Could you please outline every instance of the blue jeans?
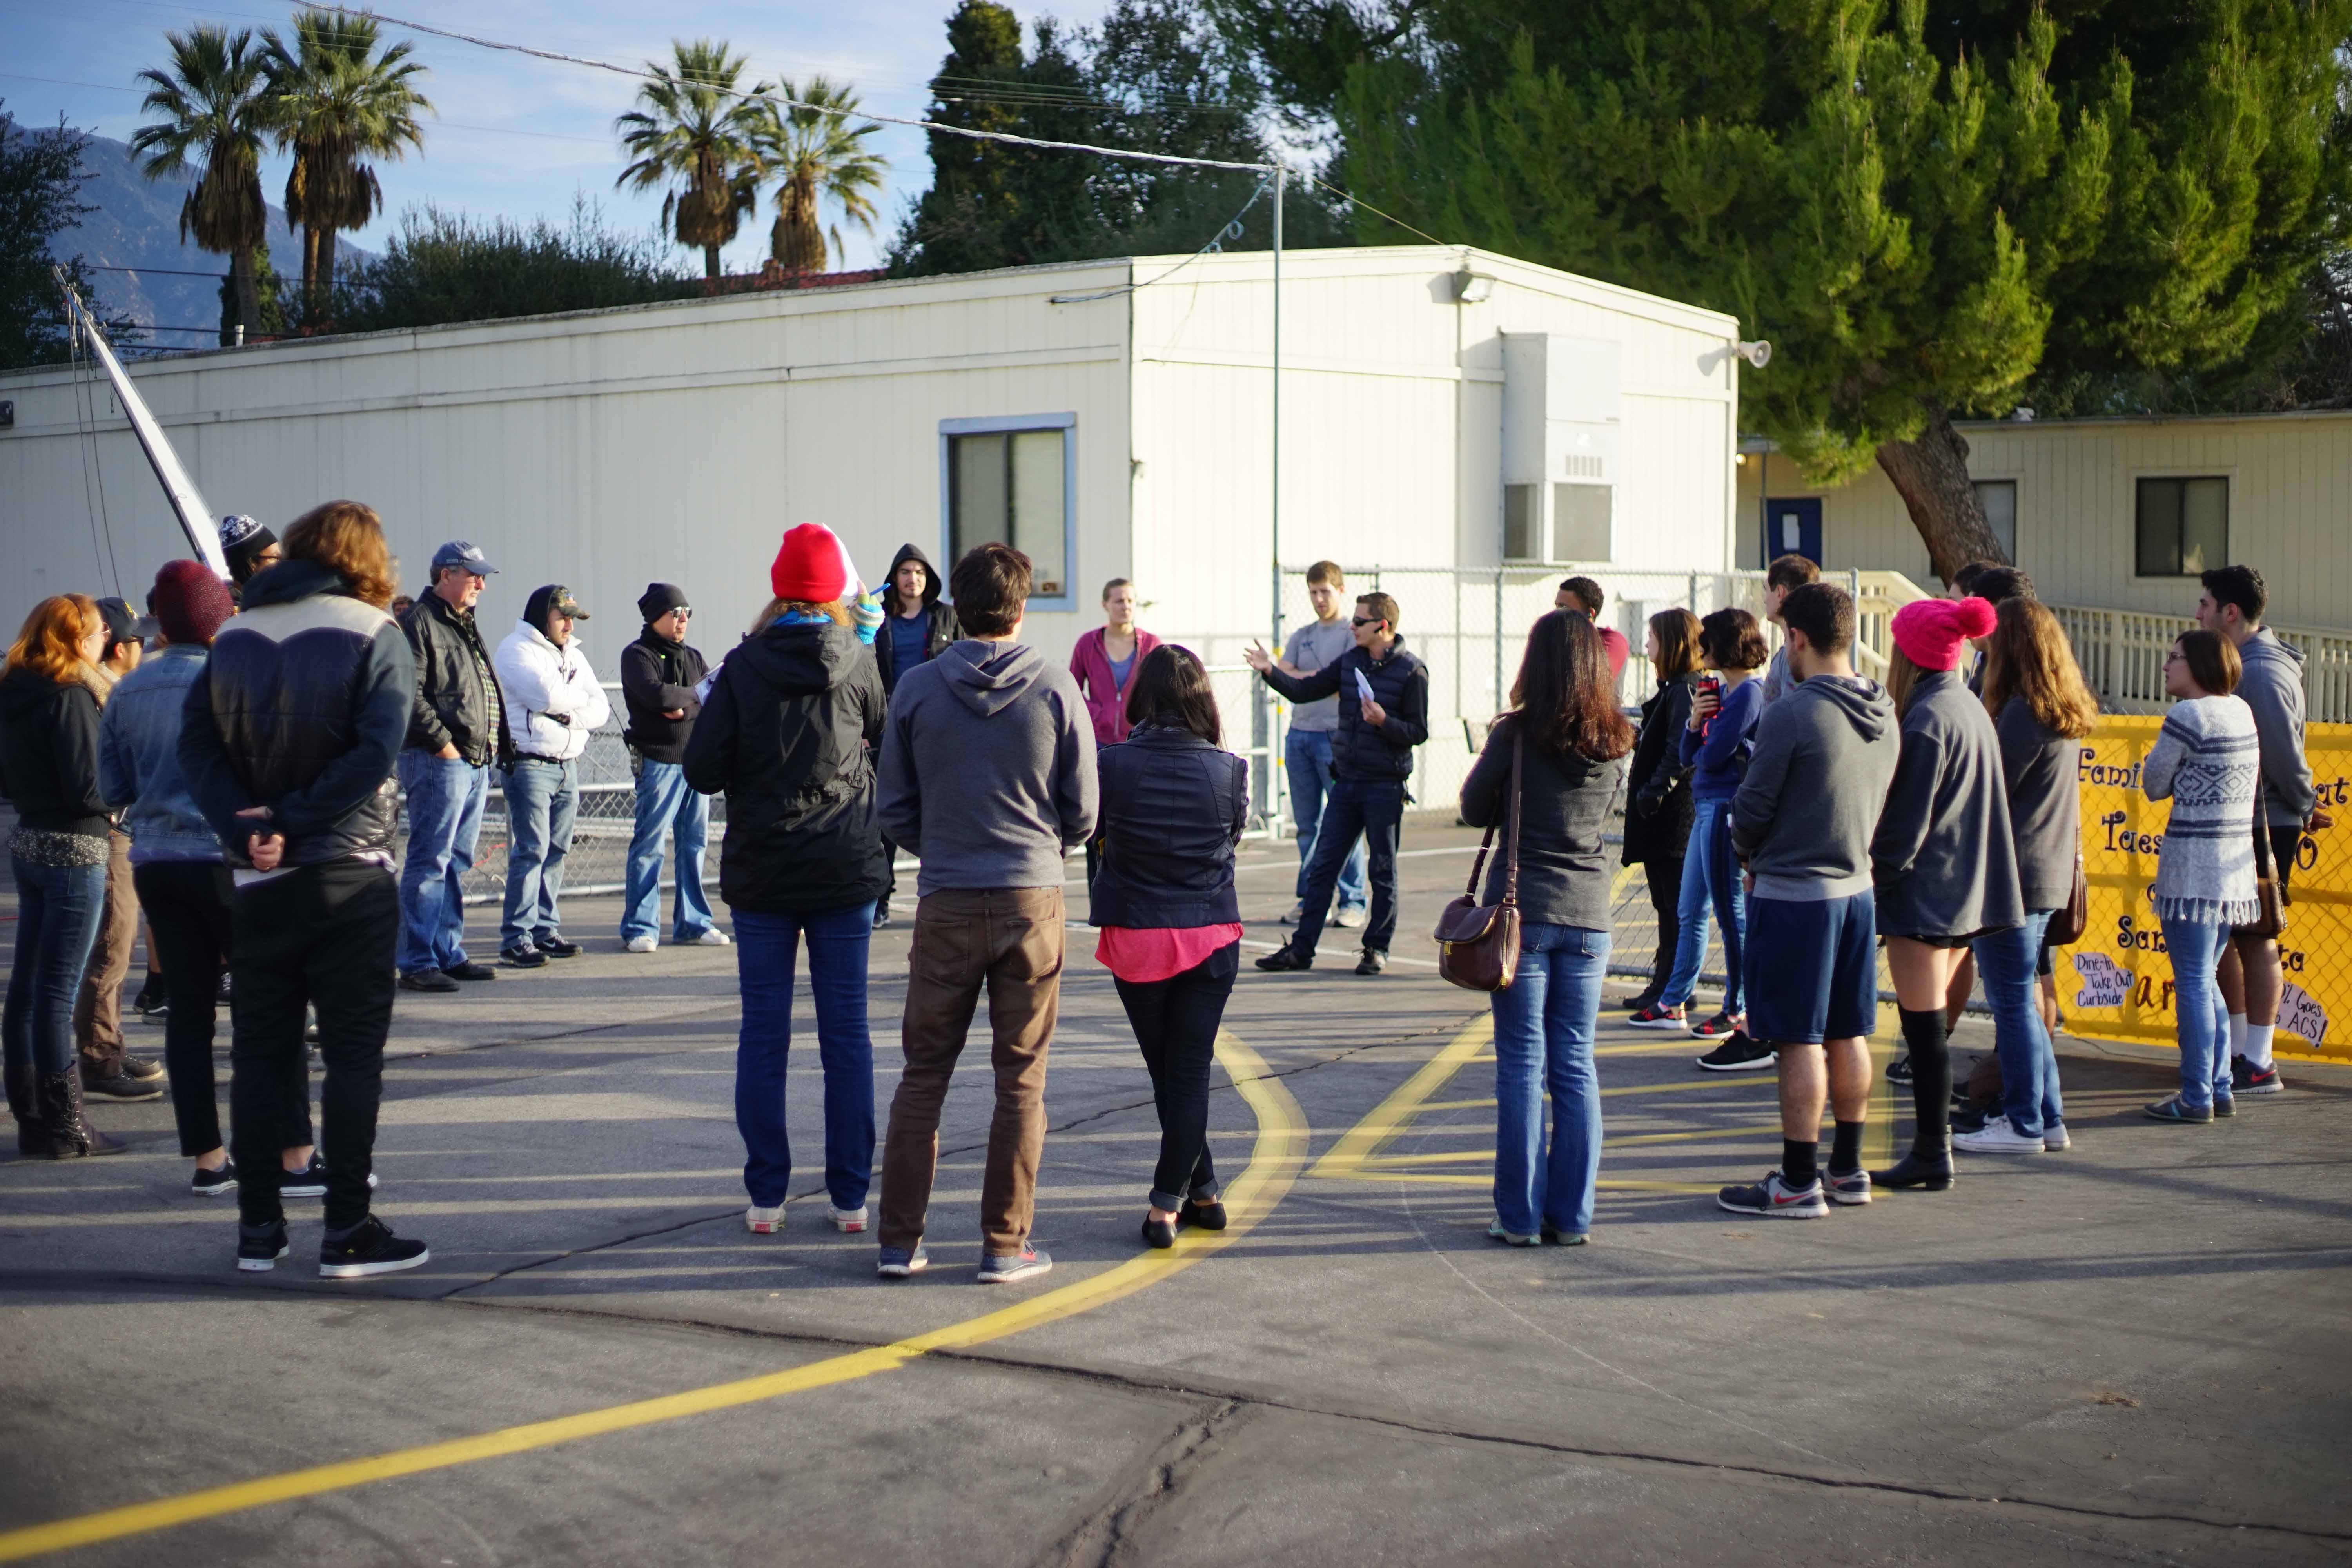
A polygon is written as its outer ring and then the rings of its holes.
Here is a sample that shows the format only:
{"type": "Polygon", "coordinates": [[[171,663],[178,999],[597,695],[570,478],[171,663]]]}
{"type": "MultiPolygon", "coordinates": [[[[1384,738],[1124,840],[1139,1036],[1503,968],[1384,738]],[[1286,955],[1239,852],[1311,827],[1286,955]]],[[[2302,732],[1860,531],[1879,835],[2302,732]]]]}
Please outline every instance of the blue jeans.
{"type": "Polygon", "coordinates": [[[2032,1138],[2063,1122],[2063,1115],[2054,1049],[2041,1016],[2036,967],[2042,936],[2055,910],[2029,910],[2022,925],[1981,935],[1972,942],[1979,976],[1996,1019],[1996,1053],[2002,1073],[2003,1108],[2015,1131],[2032,1138]]]}
{"type": "Polygon", "coordinates": [[[488,787],[489,770],[457,759],[442,759],[418,747],[401,751],[396,767],[405,799],[410,836],[399,882],[402,925],[395,963],[403,973],[453,968],[466,962],[462,880],[474,865],[488,787]]]}
{"type": "Polygon", "coordinates": [[[748,1153],[743,1179],[753,1205],[773,1208],[786,1202],[793,1158],[786,1125],[786,1078],[798,940],[806,936],[824,1087],[825,1182],[833,1206],[848,1212],[865,1206],[870,1184],[876,1133],[872,1047],[867,1016],[867,963],[875,906],[868,903],[799,916],[734,910],[741,1005],[735,1103],[738,1126],[748,1153]]]}
{"type": "Polygon", "coordinates": [[[626,862],[620,935],[624,941],[656,934],[659,923],[659,886],[665,831],[675,835],[676,884],[673,934],[678,942],[693,942],[714,924],[703,881],[709,816],[709,799],[687,784],[681,765],[640,759],[635,795],[635,827],[626,862]]]}
{"type": "Polygon", "coordinates": [[[1611,932],[1532,922],[1522,926],[1520,963],[1512,984],[1493,994],[1497,1123],[1494,1203],[1502,1227],[1517,1235],[1536,1235],[1545,1222],[1562,1233],[1579,1236],[1590,1231],[1602,1137],[1602,1124],[1593,1050],[1596,1021],[1612,941],[1611,932]],[[1546,1150],[1544,1099],[1548,1089],[1552,1105],[1552,1137],[1546,1150]]]}
{"type": "Polygon", "coordinates": [[[1737,1017],[1744,1012],[1743,963],[1746,931],[1746,910],[1739,868],[1731,848],[1729,802],[1699,800],[1695,806],[1694,825],[1685,855],[1677,915],[1679,927],[1675,963],[1660,1005],[1685,1005],[1692,995],[1706,955],[1710,906],[1721,932],[1727,978],[1723,1013],[1737,1017]]]}
{"type": "MultiPolygon", "coordinates": [[[[1304,902],[1326,796],[1333,781],[1331,731],[1288,730],[1286,740],[1286,765],[1292,815],[1296,823],[1300,864],[1294,897],[1304,902]]],[[[1366,880],[1367,855],[1360,840],[1343,865],[1336,888],[1340,907],[1352,910],[1364,908],[1367,899],[1366,880]]]]}
{"type": "Polygon", "coordinates": [[[0,1026],[6,1065],[13,1074],[66,1072],[76,1067],[72,1021],[77,998],[103,915],[108,869],[105,860],[90,866],[56,867],[34,864],[10,856],[18,906],[14,957],[0,1026]]]}
{"type": "Polygon", "coordinates": [[[576,763],[521,758],[506,775],[504,792],[509,827],[509,864],[501,934],[501,949],[512,949],[538,939],[560,937],[559,901],[564,866],[573,835],[578,796],[576,763]]]}
{"type": "Polygon", "coordinates": [[[2228,926],[2168,919],[2161,922],[2174,978],[2174,996],[2180,1055],[2180,1100],[2189,1107],[2203,1107],[2231,1095],[2227,1005],[2217,982],[2217,965],[2231,934],[2228,926]]]}
{"type": "Polygon", "coordinates": [[[1403,781],[1335,779],[1327,796],[1299,921],[1290,945],[1304,955],[1312,956],[1326,921],[1343,861],[1360,835],[1369,846],[1370,915],[1363,935],[1363,948],[1387,952],[1398,919],[1396,859],[1400,839],[1404,792],[1403,781]]]}

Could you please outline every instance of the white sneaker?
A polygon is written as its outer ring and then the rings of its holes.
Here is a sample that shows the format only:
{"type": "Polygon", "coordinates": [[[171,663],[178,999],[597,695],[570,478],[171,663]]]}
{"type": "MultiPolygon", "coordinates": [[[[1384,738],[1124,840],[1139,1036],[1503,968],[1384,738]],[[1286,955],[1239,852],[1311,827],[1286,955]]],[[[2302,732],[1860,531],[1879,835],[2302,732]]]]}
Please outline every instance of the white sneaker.
{"type": "Polygon", "coordinates": [[[834,1207],[828,1203],[828,1220],[837,1231],[849,1234],[862,1233],[868,1227],[868,1209],[863,1205],[854,1210],[846,1211],[834,1207]]]}
{"type": "Polygon", "coordinates": [[[708,947],[724,947],[731,945],[731,938],[721,930],[714,927],[706,930],[696,938],[694,944],[708,947]]]}
{"type": "Polygon", "coordinates": [[[1335,927],[1344,930],[1360,929],[1364,925],[1368,912],[1361,909],[1342,906],[1334,912],[1331,922],[1335,927]]]}
{"type": "Polygon", "coordinates": [[[2043,1145],[2045,1152],[2063,1152],[2071,1147],[2071,1138],[2063,1123],[2046,1125],[2043,1136],[2043,1145]]]}
{"type": "Polygon", "coordinates": [[[629,953],[648,953],[656,951],[658,944],[656,937],[650,935],[639,935],[629,939],[625,942],[624,951],[629,953]]]}
{"type": "Polygon", "coordinates": [[[1984,1127],[1976,1131],[1956,1133],[1951,1137],[1954,1148],[1979,1152],[2013,1153],[2044,1152],[2046,1142],[2039,1135],[2029,1137],[2018,1133],[2005,1116],[1996,1116],[1988,1120],[1984,1127]]]}
{"type": "Polygon", "coordinates": [[[772,1234],[784,1229],[784,1206],[781,1205],[773,1207],[748,1206],[745,1215],[745,1221],[748,1231],[756,1234],[772,1234]]]}
{"type": "Polygon", "coordinates": [[[1303,913],[1303,901],[1296,902],[1288,911],[1280,917],[1278,923],[1286,925],[1295,925],[1298,923],[1303,913]]]}

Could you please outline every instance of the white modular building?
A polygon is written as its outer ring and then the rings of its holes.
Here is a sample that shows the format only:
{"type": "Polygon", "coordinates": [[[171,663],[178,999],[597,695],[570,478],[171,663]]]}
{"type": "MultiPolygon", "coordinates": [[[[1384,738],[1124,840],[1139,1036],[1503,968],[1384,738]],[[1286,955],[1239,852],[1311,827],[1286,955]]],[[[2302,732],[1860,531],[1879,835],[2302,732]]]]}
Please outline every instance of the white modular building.
{"type": "MultiPolygon", "coordinates": [[[[1149,626],[1220,666],[1308,613],[1298,573],[1325,558],[1400,599],[1406,643],[1432,663],[1436,721],[1418,795],[1436,805],[1458,782],[1468,731],[1499,707],[1526,627],[1571,566],[1621,591],[1607,617],[1639,644],[1643,606],[1715,591],[1737,555],[1737,323],[1730,317],[1473,249],[1405,246],[1287,252],[1280,274],[1277,427],[1276,289],[1269,254],[1148,257],[703,300],[200,353],[137,364],[135,382],[211,506],[282,527],[320,500],[357,498],[383,515],[412,593],[438,542],[469,539],[500,567],[483,606],[493,637],[540,583],[565,583],[594,616],[583,629],[592,658],[609,678],[648,581],[681,584],[698,608],[694,641],[717,655],[768,600],[767,570],[783,530],[810,519],[834,526],[870,579],[909,541],[945,568],[971,542],[1009,538],[1037,569],[1026,637],[1058,658],[1098,618],[1101,584],[1132,578],[1149,626]]],[[[40,596],[68,590],[141,596],[161,561],[187,550],[104,383],[50,369],[0,376],[0,614],[12,626],[40,596]]],[[[1227,677],[1229,710],[1248,686],[1227,677]]]]}

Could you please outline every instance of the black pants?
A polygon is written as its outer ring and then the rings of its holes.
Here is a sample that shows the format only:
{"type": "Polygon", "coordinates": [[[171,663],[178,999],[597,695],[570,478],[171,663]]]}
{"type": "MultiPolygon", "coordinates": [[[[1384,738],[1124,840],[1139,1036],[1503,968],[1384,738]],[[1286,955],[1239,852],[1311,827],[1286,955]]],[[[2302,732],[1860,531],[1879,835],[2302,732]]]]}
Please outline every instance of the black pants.
{"type": "MultiPolygon", "coordinates": [[[[219,978],[229,967],[233,939],[233,882],[230,871],[219,862],[152,862],[133,867],[133,887],[149,923],[152,962],[163,975],[167,998],[165,1058],[182,1155],[196,1157],[222,1146],[213,1058],[219,978]]],[[[278,1146],[297,1149],[312,1142],[306,1059],[298,1055],[289,1064],[278,1100],[285,1115],[278,1146]]]]}
{"type": "Polygon", "coordinates": [[[381,1090],[382,1058],[394,999],[394,949],[401,920],[397,884],[390,870],[361,860],[343,860],[305,867],[236,891],[235,904],[232,1114],[241,1217],[250,1226],[282,1218],[278,1175],[281,1131],[288,1121],[289,1063],[298,1071],[305,1060],[306,1004],[317,1009],[324,1078],[320,1094],[321,1152],[329,1169],[324,1219],[331,1232],[359,1224],[369,1213],[368,1186],[381,1090]]]}
{"type": "Polygon", "coordinates": [[[1671,973],[1679,939],[1678,910],[1680,888],[1684,873],[1684,859],[1679,856],[1670,859],[1654,858],[1643,862],[1645,880],[1655,915],[1658,936],[1654,959],[1653,978],[1661,992],[1671,973]]]}
{"type": "Polygon", "coordinates": [[[1218,1191],[1207,1138],[1209,1086],[1215,1038],[1238,972],[1239,943],[1223,946],[1192,968],[1163,981],[1146,983],[1115,982],[1153,1083],[1161,1142],[1150,1204],[1160,1210],[1176,1210],[1187,1195],[1203,1202],[1214,1200],[1218,1191]]]}
{"type": "Polygon", "coordinates": [[[1406,786],[1401,780],[1360,780],[1343,776],[1334,779],[1326,796],[1298,923],[1289,942],[1295,952],[1312,957],[1328,917],[1341,870],[1360,835],[1367,847],[1370,908],[1362,947],[1386,953],[1398,922],[1397,860],[1406,786]]]}

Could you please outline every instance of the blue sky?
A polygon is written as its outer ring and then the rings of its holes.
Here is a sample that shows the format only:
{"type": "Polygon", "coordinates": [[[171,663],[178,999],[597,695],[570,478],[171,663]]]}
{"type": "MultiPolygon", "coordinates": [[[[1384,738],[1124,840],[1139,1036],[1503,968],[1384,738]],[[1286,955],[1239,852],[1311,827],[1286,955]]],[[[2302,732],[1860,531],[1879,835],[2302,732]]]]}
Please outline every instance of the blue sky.
{"type": "MultiPolygon", "coordinates": [[[[431,72],[423,88],[436,106],[424,155],[380,167],[386,216],[354,237],[374,249],[404,206],[426,202],[480,216],[566,218],[579,190],[601,202],[613,226],[651,229],[661,197],[618,193],[613,184],[625,162],[610,132],[612,118],[629,107],[635,86],[625,78],[388,29],[392,37],[410,37],[431,72]]],[[[660,22],[646,19],[647,6],[608,0],[472,4],[457,0],[383,0],[384,9],[425,23],[633,66],[667,54],[672,36],[724,37],[751,59],[750,79],[820,73],[853,81],[868,109],[917,118],[929,101],[926,83],[945,52],[944,22],[954,0],[771,0],[766,4],[707,2],[667,11],[660,22]]],[[[0,96],[19,121],[39,125],[63,115],[75,125],[121,140],[138,126],[140,93],[128,89],[136,70],[163,60],[163,33],[202,21],[284,30],[292,7],[244,0],[211,6],[145,0],[0,0],[0,96]]],[[[872,140],[892,163],[874,237],[845,227],[849,267],[872,265],[903,204],[929,184],[922,132],[892,125],[872,140]]],[[[1097,21],[1108,0],[1013,1],[1024,22],[1050,13],[1073,25],[1097,21]]],[[[751,270],[766,256],[766,212],[725,253],[730,270],[751,270]]],[[[286,174],[282,159],[265,171],[265,188],[276,203],[286,174]]]]}

